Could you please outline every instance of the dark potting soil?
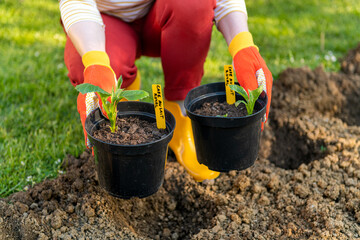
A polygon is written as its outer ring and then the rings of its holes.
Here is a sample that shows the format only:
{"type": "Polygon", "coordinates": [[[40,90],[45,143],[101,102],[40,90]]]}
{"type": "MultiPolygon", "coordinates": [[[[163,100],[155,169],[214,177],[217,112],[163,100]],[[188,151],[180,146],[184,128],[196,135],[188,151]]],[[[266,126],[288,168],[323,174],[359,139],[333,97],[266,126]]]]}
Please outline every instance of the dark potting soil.
{"type": "Polygon", "coordinates": [[[100,129],[95,131],[93,135],[96,138],[103,141],[115,144],[128,145],[144,144],[155,141],[160,139],[167,134],[168,131],[165,129],[158,129],[155,122],[149,122],[145,120],[142,120],[137,117],[128,117],[124,118],[117,118],[116,124],[118,128],[117,132],[113,133],[110,130],[110,122],[104,122],[100,125],[100,129]]]}
{"type": "Polygon", "coordinates": [[[215,101],[217,102],[206,102],[199,108],[194,111],[194,113],[205,116],[213,116],[234,117],[240,117],[245,116],[247,115],[247,111],[245,106],[242,102],[237,108],[234,104],[230,105],[225,102],[220,102],[222,103],[215,101]]]}

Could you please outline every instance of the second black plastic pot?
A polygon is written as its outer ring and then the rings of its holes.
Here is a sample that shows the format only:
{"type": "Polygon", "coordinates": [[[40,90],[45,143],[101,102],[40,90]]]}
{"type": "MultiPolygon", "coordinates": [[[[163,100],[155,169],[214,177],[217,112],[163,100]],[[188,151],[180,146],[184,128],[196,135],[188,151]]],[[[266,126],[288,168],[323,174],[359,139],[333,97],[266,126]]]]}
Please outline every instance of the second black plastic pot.
{"type": "MultiPolygon", "coordinates": [[[[118,198],[145,197],[156,193],[162,184],[164,177],[164,171],[168,148],[168,144],[173,136],[173,131],[175,127],[175,119],[169,111],[165,110],[167,133],[164,137],[156,141],[144,144],[132,145],[121,145],[108,143],[97,139],[93,137],[94,131],[100,128],[101,123],[109,120],[105,119],[98,108],[88,116],[85,123],[85,127],[90,141],[94,148],[95,161],[100,185],[110,194],[118,198]]],[[[125,117],[134,116],[152,122],[156,121],[154,110],[154,105],[150,103],[129,101],[118,103],[118,117],[125,117]]]]}
{"type": "MultiPolygon", "coordinates": [[[[215,171],[226,172],[233,170],[243,170],[253,165],[258,155],[261,130],[261,123],[263,120],[266,109],[267,99],[265,92],[262,93],[255,104],[254,112],[252,115],[241,117],[216,117],[199,115],[194,113],[195,110],[201,107],[204,102],[226,102],[225,86],[223,82],[213,83],[200,86],[191,90],[186,97],[185,102],[185,107],[188,115],[191,120],[197,156],[199,163],[206,165],[210,169],[215,171]]],[[[240,95],[236,94],[236,100],[243,99],[240,95]]]]}

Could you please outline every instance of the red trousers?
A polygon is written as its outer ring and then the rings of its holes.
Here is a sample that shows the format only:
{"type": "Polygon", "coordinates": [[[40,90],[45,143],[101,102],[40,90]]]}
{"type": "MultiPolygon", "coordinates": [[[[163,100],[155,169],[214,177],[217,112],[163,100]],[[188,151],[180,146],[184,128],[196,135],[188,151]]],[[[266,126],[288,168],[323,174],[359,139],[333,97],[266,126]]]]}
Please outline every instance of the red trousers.
{"type": "MultiPolygon", "coordinates": [[[[184,99],[189,90],[200,85],[201,79],[203,75],[203,67],[210,43],[213,22],[214,9],[216,4],[215,0],[156,0],[148,14],[143,18],[131,23],[127,23],[118,18],[104,14],[102,16],[105,27],[106,49],[110,59],[110,64],[118,78],[121,74],[124,82],[122,87],[127,87],[135,80],[137,71],[135,64],[135,60],[141,56],[161,57],[162,64],[165,80],[165,86],[164,90],[166,99],[171,101],[184,99]]],[[[69,71],[68,75],[71,83],[75,86],[84,82],[83,73],[84,67],[80,56],[71,41],[69,37],[67,37],[64,56],[65,63],[69,71]]]]}

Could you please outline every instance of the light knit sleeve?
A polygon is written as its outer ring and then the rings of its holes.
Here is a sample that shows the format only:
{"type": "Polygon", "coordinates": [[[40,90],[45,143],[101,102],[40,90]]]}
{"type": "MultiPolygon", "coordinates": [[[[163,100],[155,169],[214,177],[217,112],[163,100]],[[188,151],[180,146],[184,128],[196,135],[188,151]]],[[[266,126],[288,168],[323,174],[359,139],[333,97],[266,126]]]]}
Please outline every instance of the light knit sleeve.
{"type": "Polygon", "coordinates": [[[66,32],[68,32],[69,28],[75,23],[82,21],[91,21],[96,22],[103,26],[104,25],[99,11],[97,8],[95,0],[59,0],[59,5],[61,16],[62,21],[64,25],[66,32]]]}
{"type": "Polygon", "coordinates": [[[217,4],[215,9],[214,12],[214,16],[216,24],[218,24],[219,21],[227,15],[232,12],[242,12],[246,14],[247,15],[246,5],[244,0],[217,0],[217,4]]]}

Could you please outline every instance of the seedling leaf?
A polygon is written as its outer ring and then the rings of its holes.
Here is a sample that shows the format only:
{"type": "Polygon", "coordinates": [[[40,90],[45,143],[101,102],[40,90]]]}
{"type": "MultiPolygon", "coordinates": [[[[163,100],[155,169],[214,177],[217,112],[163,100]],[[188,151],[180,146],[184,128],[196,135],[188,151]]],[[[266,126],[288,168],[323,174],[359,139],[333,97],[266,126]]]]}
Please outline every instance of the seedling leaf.
{"type": "Polygon", "coordinates": [[[120,76],[118,80],[117,87],[117,89],[121,89],[121,86],[123,82],[122,76],[120,76]]]}
{"type": "Polygon", "coordinates": [[[112,88],[111,95],[111,103],[115,103],[116,101],[114,88],[112,88]]]}
{"type": "Polygon", "coordinates": [[[262,92],[263,91],[263,87],[261,86],[256,89],[252,91],[249,91],[250,98],[255,104],[255,102],[258,98],[262,92]]]}
{"type": "Polygon", "coordinates": [[[248,95],[246,91],[242,86],[236,85],[229,85],[230,89],[235,91],[241,95],[244,99],[248,99],[248,95]]]}
{"type": "Polygon", "coordinates": [[[142,99],[149,96],[150,95],[146,92],[141,90],[126,90],[128,91],[123,91],[121,95],[123,97],[130,101],[142,99]]]}
{"type": "Polygon", "coordinates": [[[249,115],[253,113],[254,106],[257,99],[261,93],[262,91],[262,86],[260,86],[260,87],[254,90],[250,91],[249,92],[249,99],[247,107],[246,105],[247,109],[249,115]]]}
{"type": "Polygon", "coordinates": [[[246,107],[247,103],[247,102],[243,100],[239,100],[235,102],[235,107],[237,107],[241,104],[239,103],[244,103],[246,107]]]}
{"type": "Polygon", "coordinates": [[[121,100],[122,96],[121,98],[121,95],[124,90],[125,89],[117,89],[115,95],[116,99],[121,100]]]}
{"type": "Polygon", "coordinates": [[[223,115],[216,115],[216,117],[226,117],[224,118],[228,117],[228,113],[227,113],[223,115]]]}
{"type": "Polygon", "coordinates": [[[262,86],[261,86],[254,90],[249,90],[249,95],[242,86],[234,85],[229,85],[230,89],[234,90],[235,91],[241,95],[245,100],[238,100],[235,104],[236,108],[240,103],[244,103],[246,107],[249,116],[250,115],[254,112],[253,111],[255,104],[256,101],[262,92],[263,90],[262,86]]]}
{"type": "Polygon", "coordinates": [[[75,89],[79,91],[80,93],[84,94],[94,92],[100,93],[104,95],[110,96],[112,95],[101,88],[97,86],[88,83],[84,83],[76,86],[75,89]]]}

